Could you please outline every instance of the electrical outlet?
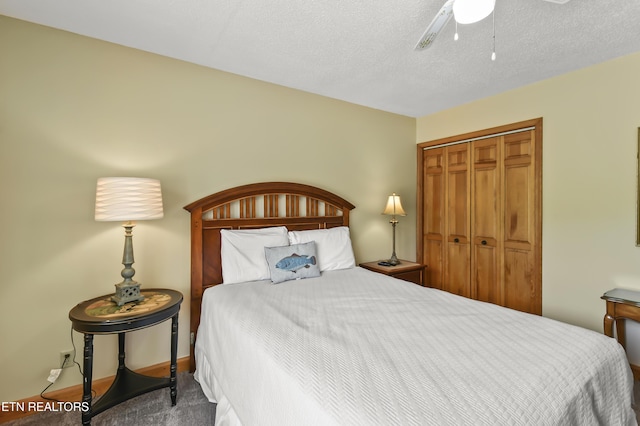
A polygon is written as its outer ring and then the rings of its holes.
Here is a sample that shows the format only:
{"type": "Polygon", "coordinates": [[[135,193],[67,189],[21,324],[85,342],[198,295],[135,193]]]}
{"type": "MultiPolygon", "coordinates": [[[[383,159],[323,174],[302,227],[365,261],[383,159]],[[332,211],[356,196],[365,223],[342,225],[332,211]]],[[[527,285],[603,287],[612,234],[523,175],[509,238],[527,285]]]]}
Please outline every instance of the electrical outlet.
{"type": "Polygon", "coordinates": [[[73,358],[74,351],[72,350],[68,350],[70,351],[61,351],[60,354],[60,363],[61,367],[59,368],[66,368],[71,367],[74,365],[73,358]]]}

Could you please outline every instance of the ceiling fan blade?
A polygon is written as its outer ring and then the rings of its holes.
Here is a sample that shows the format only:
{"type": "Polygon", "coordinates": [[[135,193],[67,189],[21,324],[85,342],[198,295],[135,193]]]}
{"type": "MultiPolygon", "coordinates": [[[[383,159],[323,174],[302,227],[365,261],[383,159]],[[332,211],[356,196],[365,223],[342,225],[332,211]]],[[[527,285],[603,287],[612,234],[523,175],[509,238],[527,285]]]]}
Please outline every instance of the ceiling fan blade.
{"type": "Polygon", "coordinates": [[[423,50],[431,46],[439,33],[449,21],[453,15],[453,6],[454,0],[447,0],[446,2],[435,16],[414,48],[416,50],[423,50]]]}

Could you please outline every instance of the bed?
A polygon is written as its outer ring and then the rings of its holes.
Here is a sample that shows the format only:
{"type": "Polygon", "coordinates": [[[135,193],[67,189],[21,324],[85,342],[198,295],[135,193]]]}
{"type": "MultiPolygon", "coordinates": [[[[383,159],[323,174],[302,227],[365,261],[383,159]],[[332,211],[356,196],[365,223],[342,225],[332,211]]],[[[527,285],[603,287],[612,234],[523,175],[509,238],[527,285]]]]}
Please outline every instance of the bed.
{"type": "Polygon", "coordinates": [[[410,283],[356,267],[351,246],[348,215],[354,206],[337,195],[311,186],[282,181],[240,186],[208,196],[185,207],[191,214],[192,292],[191,296],[192,366],[205,394],[216,406],[216,424],[273,425],[598,425],[637,425],[632,405],[633,378],[623,350],[617,341],[596,332],[410,283]],[[264,253],[259,268],[252,264],[258,253],[264,253]]]}

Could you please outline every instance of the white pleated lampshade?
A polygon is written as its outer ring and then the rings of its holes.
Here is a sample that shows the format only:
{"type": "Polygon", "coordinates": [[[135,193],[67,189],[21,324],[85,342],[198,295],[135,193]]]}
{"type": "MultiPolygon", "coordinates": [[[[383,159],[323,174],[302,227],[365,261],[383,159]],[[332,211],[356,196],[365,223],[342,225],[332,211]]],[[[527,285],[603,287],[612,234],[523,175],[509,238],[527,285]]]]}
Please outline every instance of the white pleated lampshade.
{"type": "Polygon", "coordinates": [[[124,222],[131,221],[159,219],[163,217],[163,205],[160,181],[155,179],[126,177],[105,177],[98,179],[96,192],[95,215],[95,221],[120,221],[124,222]]]}
{"type": "Polygon", "coordinates": [[[390,196],[389,196],[387,204],[382,214],[386,215],[401,216],[406,216],[406,212],[403,209],[400,201],[400,197],[394,193],[390,196]]]}

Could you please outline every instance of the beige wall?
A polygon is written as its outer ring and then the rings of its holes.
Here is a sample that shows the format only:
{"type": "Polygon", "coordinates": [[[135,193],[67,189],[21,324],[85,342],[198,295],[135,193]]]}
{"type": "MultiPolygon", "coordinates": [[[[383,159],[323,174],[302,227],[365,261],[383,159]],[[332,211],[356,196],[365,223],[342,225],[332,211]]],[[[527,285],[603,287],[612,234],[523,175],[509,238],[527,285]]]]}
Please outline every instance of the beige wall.
{"type": "Polygon", "coordinates": [[[599,298],[605,291],[618,286],[640,290],[640,248],[635,247],[637,183],[636,157],[640,122],[640,54],[634,54],[422,118],[417,119],[417,141],[421,142],[543,116],[543,315],[600,331],[606,303],[599,298]]]}
{"type": "MultiPolygon", "coordinates": [[[[139,223],[134,232],[136,278],[145,286],[170,287],[189,294],[189,215],[181,207],[210,193],[241,184],[275,180],[295,181],[322,187],[354,203],[352,234],[357,261],[375,260],[391,255],[391,226],[381,213],[388,194],[398,191],[409,214],[398,226],[398,255],[415,260],[415,120],[256,81],[0,16],[0,190],[2,206],[0,213],[0,309],[2,349],[0,353],[0,401],[11,401],[38,394],[45,387],[49,370],[58,366],[60,351],[71,349],[68,311],[80,301],[114,291],[112,285],[120,279],[123,233],[118,224],[92,220],[96,178],[103,176],[126,175],[160,178],[163,186],[165,219],[139,223]]],[[[169,323],[129,334],[127,353],[132,369],[168,360],[169,323]]],[[[98,336],[95,340],[95,378],[113,375],[116,367],[116,336],[98,336]]],[[[188,300],[181,310],[179,357],[188,356],[188,300]]],[[[82,382],[77,369],[68,369],[52,389],[61,388],[82,382]]],[[[81,361],[82,336],[74,333],[81,361]]]]}

